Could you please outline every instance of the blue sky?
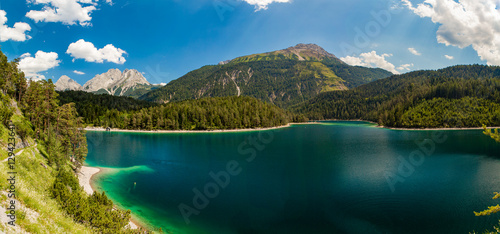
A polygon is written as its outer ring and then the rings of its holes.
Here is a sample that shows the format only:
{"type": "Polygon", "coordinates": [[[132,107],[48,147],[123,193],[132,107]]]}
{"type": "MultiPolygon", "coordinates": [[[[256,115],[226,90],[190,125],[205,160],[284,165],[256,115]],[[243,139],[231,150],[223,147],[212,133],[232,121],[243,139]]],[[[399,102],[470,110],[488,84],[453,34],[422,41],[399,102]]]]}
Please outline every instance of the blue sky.
{"type": "Polygon", "coordinates": [[[2,50],[10,59],[21,58],[20,68],[29,76],[56,80],[64,74],[82,84],[97,74],[101,74],[112,68],[125,69],[138,69],[151,83],[166,83],[202,66],[245,55],[283,49],[301,43],[316,43],[350,64],[377,67],[400,73],[423,69],[436,69],[458,64],[481,64],[500,65],[500,14],[495,0],[486,0],[479,3],[472,0],[422,0],[418,1],[396,0],[159,0],[1,0],[0,5],[0,45],[2,50]]]}

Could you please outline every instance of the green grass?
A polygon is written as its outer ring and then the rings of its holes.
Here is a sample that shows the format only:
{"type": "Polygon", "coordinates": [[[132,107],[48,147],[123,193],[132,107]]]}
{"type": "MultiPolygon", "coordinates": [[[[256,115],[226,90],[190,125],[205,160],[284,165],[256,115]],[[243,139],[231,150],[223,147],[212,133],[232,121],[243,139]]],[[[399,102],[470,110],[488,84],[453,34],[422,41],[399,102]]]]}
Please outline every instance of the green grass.
{"type": "MultiPolygon", "coordinates": [[[[50,198],[49,188],[54,183],[56,170],[49,166],[47,161],[38,150],[39,147],[35,146],[33,139],[26,139],[31,145],[23,149],[22,153],[16,157],[16,192],[17,198],[20,203],[16,207],[17,220],[16,223],[22,230],[31,233],[91,233],[94,231],[83,225],[73,222],[73,219],[60,209],[56,201],[50,198]],[[48,167],[42,166],[42,164],[48,167]]],[[[1,131],[0,146],[0,161],[4,160],[7,156],[6,144],[8,137],[8,132],[6,126],[0,126],[1,131]]],[[[0,194],[5,192],[8,185],[7,178],[8,167],[7,162],[0,162],[0,194]]],[[[0,203],[5,209],[7,201],[11,201],[4,195],[0,195],[0,203]]],[[[4,224],[0,224],[0,230],[7,233],[15,232],[4,224]]],[[[21,151],[21,149],[16,149],[15,153],[21,151]]],[[[20,139],[15,140],[20,142],[20,139]]]]}

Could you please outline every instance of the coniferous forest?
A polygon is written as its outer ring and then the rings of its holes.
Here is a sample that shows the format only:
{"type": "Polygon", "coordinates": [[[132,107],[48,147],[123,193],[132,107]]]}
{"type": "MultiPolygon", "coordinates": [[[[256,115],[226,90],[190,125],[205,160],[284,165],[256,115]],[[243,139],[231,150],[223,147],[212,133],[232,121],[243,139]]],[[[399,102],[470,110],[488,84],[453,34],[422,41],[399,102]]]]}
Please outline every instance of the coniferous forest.
{"type": "Polygon", "coordinates": [[[280,126],[293,122],[302,122],[308,120],[302,115],[294,114],[267,103],[263,102],[251,97],[228,97],[206,98],[176,102],[160,105],[124,97],[118,97],[105,94],[95,95],[80,91],[59,92],[61,103],[77,102],[76,108],[80,116],[83,116],[85,123],[93,126],[140,130],[205,130],[228,129],[260,128],[280,126]]]}
{"type": "Polygon", "coordinates": [[[434,71],[417,71],[380,80],[345,91],[323,93],[308,101],[291,108],[294,112],[304,114],[311,119],[359,119],[372,121],[384,126],[407,128],[423,128],[480,127],[484,124],[488,126],[500,126],[500,67],[477,65],[461,65],[434,71]]]}

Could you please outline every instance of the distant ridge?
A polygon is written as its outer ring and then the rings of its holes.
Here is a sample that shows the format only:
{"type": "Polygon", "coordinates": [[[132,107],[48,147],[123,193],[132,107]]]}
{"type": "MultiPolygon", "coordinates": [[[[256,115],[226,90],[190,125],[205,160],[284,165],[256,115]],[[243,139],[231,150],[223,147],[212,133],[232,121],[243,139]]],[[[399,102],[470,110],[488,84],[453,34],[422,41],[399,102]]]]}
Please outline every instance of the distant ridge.
{"type": "Polygon", "coordinates": [[[82,86],[67,76],[62,76],[56,83],[56,90],[60,91],[75,90],[82,90],[88,92],[99,94],[108,94],[118,96],[128,96],[136,98],[154,89],[161,87],[163,85],[154,85],[148,82],[146,78],[138,71],[134,69],[126,69],[122,72],[118,69],[111,69],[106,72],[95,76],[90,80],[88,81],[82,86]]]}

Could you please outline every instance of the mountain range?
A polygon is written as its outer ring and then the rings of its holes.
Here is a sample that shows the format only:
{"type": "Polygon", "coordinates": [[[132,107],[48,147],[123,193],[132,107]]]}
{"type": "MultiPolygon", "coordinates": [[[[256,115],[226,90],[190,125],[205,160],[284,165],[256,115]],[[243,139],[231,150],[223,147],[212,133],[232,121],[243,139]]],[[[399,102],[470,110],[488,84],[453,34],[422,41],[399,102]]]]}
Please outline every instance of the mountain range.
{"type": "Polygon", "coordinates": [[[138,97],[152,90],[160,87],[160,85],[154,85],[148,82],[144,76],[138,71],[134,69],[126,69],[122,72],[118,69],[110,69],[105,73],[96,75],[95,77],[88,81],[82,86],[67,76],[61,76],[59,80],[55,84],[56,90],[61,91],[71,90],[76,91],[81,90],[97,94],[108,94],[118,96],[138,97]]]}
{"type": "Polygon", "coordinates": [[[136,70],[124,70],[112,69],[105,73],[97,75],[81,87],[68,77],[62,77],[56,84],[57,90],[81,90],[92,93],[134,97],[142,100],[159,103],[166,103],[208,97],[249,96],[285,108],[301,103],[329,91],[335,91],[348,90],[373,81],[388,77],[394,74],[379,68],[370,68],[348,65],[332,54],[315,44],[300,44],[282,50],[239,57],[234,59],[221,62],[217,65],[208,65],[190,72],[164,86],[152,85],[136,70]]]}
{"type": "Polygon", "coordinates": [[[138,99],[161,103],[208,97],[241,96],[241,95],[250,96],[285,108],[308,100],[324,92],[350,89],[369,82],[388,77],[394,74],[380,68],[368,68],[348,65],[316,44],[300,44],[281,50],[265,53],[249,55],[222,62],[217,65],[209,65],[190,72],[160,88],[147,93],[138,99]]]}

